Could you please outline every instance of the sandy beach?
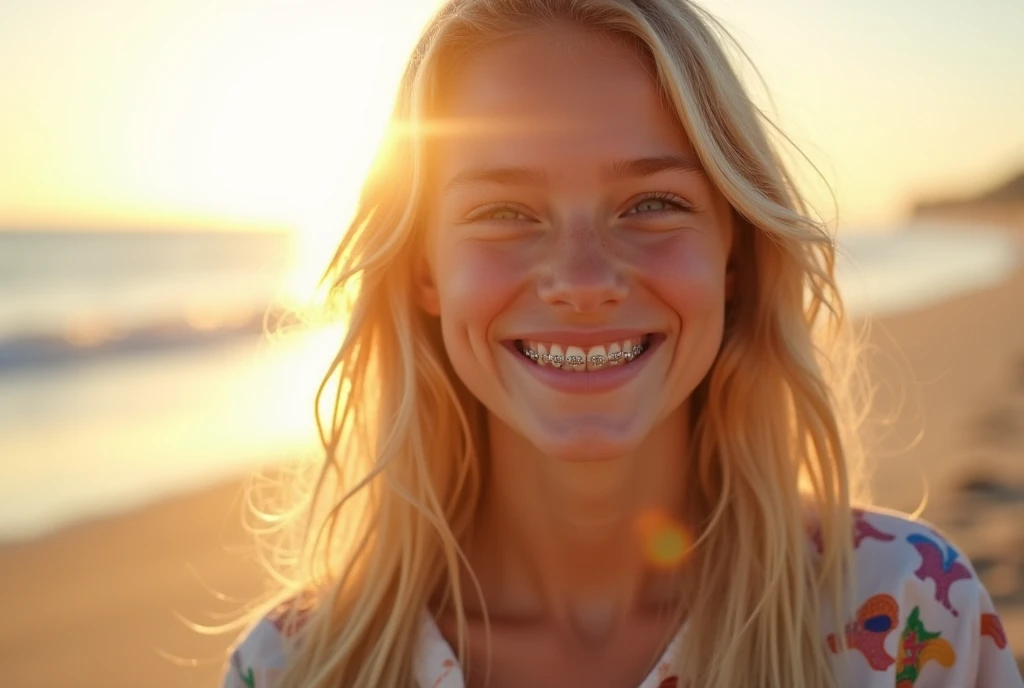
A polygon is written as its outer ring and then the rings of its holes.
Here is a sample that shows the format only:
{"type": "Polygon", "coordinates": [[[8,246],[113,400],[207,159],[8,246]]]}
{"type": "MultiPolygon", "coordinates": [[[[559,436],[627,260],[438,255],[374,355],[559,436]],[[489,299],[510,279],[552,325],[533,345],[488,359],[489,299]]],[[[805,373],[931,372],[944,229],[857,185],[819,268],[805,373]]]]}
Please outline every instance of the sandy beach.
{"type": "MultiPolygon", "coordinates": [[[[231,635],[203,636],[185,626],[180,617],[202,624],[214,624],[260,590],[263,577],[247,551],[248,537],[241,528],[241,485],[233,483],[159,503],[138,511],[78,525],[38,541],[0,547],[0,583],[5,621],[0,627],[0,686],[22,688],[72,686],[169,688],[173,686],[216,687],[231,635]]],[[[881,505],[911,512],[927,498],[924,515],[966,550],[992,593],[1018,657],[1024,657],[1024,275],[1024,271],[997,287],[872,323],[870,367],[879,388],[876,417],[900,413],[879,435],[872,451],[875,499],[881,505]]]]}

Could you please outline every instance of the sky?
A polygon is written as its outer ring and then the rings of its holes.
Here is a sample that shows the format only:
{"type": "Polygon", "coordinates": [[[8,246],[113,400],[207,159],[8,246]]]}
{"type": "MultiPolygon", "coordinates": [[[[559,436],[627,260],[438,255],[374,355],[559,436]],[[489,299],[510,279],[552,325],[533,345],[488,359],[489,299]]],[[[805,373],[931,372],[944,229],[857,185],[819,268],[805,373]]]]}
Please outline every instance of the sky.
{"type": "MultiPolygon", "coordinates": [[[[348,211],[388,111],[402,63],[436,0],[295,0],[5,0],[0,3],[0,228],[287,228],[311,236],[333,231],[348,211]]],[[[939,195],[976,193],[1024,168],[1024,3],[1019,0],[705,0],[702,5],[721,19],[762,74],[766,91],[745,71],[757,99],[827,181],[838,205],[806,162],[797,174],[818,213],[852,228],[888,227],[903,221],[913,200],[939,195]]]]}

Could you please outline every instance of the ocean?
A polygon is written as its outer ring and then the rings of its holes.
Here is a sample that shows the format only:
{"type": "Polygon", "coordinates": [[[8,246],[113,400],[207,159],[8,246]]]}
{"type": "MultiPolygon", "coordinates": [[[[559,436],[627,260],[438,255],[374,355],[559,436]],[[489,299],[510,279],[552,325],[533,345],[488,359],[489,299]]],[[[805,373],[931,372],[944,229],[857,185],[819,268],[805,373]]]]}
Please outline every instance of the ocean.
{"type": "MultiPolygon", "coordinates": [[[[312,397],[340,339],[337,330],[308,331],[268,341],[264,336],[264,316],[272,304],[292,306],[298,252],[292,235],[267,233],[0,231],[0,542],[37,537],[83,519],[118,512],[173,494],[244,474],[253,469],[317,450],[312,397]]],[[[853,315],[882,314],[912,308],[1000,282],[1014,271],[1019,259],[1018,245],[1003,235],[978,228],[895,228],[889,232],[846,233],[841,241],[840,284],[853,315]]]]}

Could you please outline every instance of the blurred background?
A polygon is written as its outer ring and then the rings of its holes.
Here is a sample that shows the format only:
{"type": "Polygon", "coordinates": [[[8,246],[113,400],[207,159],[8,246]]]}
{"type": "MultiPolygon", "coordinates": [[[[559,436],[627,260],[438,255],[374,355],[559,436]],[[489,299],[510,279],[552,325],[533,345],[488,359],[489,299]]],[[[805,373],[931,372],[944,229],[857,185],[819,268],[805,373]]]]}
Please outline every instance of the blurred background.
{"type": "MultiPolygon", "coordinates": [[[[266,0],[6,0],[0,4],[0,599],[7,622],[0,626],[0,686],[216,686],[230,635],[198,635],[187,623],[217,624],[263,587],[242,523],[241,478],[251,471],[315,452],[313,394],[339,340],[336,326],[293,328],[270,339],[263,333],[277,313],[315,302],[315,284],[340,237],[413,40],[436,4],[433,0],[270,2],[266,0]]],[[[871,440],[875,498],[884,506],[923,513],[968,551],[995,599],[1017,653],[1024,652],[1024,201],[1024,8],[1020,0],[904,1],[704,0],[761,72],[742,67],[757,100],[806,157],[790,156],[816,212],[840,228],[842,285],[854,317],[873,326],[868,364],[879,386],[871,440]]]]}

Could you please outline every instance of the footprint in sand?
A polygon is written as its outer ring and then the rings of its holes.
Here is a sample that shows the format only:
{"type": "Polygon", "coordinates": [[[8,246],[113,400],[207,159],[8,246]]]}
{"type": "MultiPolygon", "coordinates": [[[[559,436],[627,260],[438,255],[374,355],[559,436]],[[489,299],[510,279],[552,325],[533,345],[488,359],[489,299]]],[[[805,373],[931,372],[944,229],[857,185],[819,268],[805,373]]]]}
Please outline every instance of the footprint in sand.
{"type": "Polygon", "coordinates": [[[991,408],[980,416],[974,423],[974,434],[977,440],[983,444],[990,446],[1003,446],[1012,445],[1015,441],[1024,436],[1024,419],[1016,409],[1005,406],[991,408]]]}
{"type": "MultiPolygon", "coordinates": [[[[962,537],[984,524],[986,520],[992,517],[991,510],[995,507],[1020,505],[1024,510],[1024,484],[1015,485],[1000,477],[1000,471],[984,468],[976,468],[962,476],[949,486],[954,497],[943,511],[940,526],[962,537]]],[[[986,465],[986,460],[978,457],[964,464],[976,467],[986,465]]]]}
{"type": "Polygon", "coordinates": [[[962,534],[974,533],[973,540],[987,542],[970,554],[972,563],[978,575],[984,582],[997,606],[1024,606],[1024,534],[1011,524],[1024,521],[1024,483],[1015,484],[999,477],[998,471],[982,470],[964,477],[956,486],[957,499],[951,513],[960,515],[962,534]],[[985,530],[988,537],[976,537],[983,533],[978,528],[985,530]]]}
{"type": "Polygon", "coordinates": [[[1008,482],[990,473],[979,472],[963,479],[957,487],[957,489],[961,496],[971,498],[991,504],[1012,504],[1024,502],[1024,485],[1016,485],[1008,482]]]}
{"type": "Polygon", "coordinates": [[[1024,602],[1024,567],[1013,562],[992,560],[992,567],[987,568],[984,574],[978,570],[978,574],[997,608],[1020,607],[1024,602]]]}

